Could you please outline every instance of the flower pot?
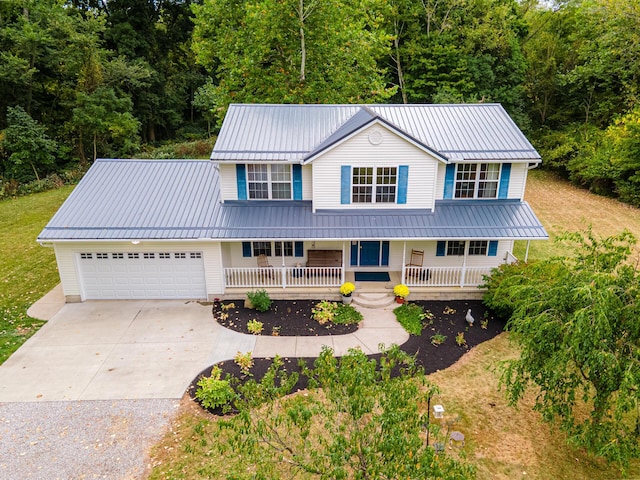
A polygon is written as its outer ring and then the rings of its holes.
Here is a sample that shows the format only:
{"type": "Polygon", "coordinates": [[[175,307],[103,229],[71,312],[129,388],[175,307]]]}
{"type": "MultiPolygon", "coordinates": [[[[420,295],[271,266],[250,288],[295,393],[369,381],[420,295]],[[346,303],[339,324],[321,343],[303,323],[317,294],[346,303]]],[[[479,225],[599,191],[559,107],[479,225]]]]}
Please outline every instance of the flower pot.
{"type": "Polygon", "coordinates": [[[398,304],[404,304],[405,302],[405,298],[397,296],[396,295],[395,299],[398,304]]]}
{"type": "Polygon", "coordinates": [[[345,304],[350,304],[352,301],[352,296],[344,296],[343,294],[342,299],[342,303],[345,304]]]}

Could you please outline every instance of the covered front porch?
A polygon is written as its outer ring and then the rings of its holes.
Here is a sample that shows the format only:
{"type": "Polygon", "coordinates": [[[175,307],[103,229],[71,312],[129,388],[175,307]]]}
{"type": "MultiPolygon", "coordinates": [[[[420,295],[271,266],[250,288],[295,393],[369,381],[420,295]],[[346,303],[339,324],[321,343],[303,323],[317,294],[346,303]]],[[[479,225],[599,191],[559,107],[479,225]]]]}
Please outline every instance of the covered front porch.
{"type": "MultiPolygon", "coordinates": [[[[327,284],[316,283],[307,285],[289,285],[285,287],[274,282],[269,283],[253,286],[230,286],[225,289],[225,293],[220,299],[233,299],[244,298],[248,290],[257,289],[265,289],[272,299],[315,299],[340,300],[339,288],[342,282],[327,284]]],[[[481,299],[484,291],[478,286],[482,284],[448,285],[435,285],[434,279],[430,279],[430,283],[415,284],[409,283],[410,291],[409,300],[426,300],[481,299]]],[[[402,271],[388,271],[389,281],[359,281],[355,279],[355,272],[347,270],[344,274],[345,281],[350,281],[356,285],[356,291],[353,296],[357,299],[361,296],[385,296],[393,297],[393,287],[402,282],[402,271]]],[[[456,277],[452,271],[451,278],[456,277]]]]}

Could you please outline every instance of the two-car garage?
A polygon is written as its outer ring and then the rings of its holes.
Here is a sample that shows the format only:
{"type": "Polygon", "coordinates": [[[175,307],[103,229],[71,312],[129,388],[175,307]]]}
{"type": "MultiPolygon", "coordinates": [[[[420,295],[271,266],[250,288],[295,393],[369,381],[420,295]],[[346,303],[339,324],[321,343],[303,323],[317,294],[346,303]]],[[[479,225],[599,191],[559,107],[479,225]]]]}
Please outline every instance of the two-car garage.
{"type": "Polygon", "coordinates": [[[81,296],[83,300],[94,299],[207,299],[203,253],[199,251],[149,251],[130,252],[96,251],[75,253],[79,277],[81,296]]]}

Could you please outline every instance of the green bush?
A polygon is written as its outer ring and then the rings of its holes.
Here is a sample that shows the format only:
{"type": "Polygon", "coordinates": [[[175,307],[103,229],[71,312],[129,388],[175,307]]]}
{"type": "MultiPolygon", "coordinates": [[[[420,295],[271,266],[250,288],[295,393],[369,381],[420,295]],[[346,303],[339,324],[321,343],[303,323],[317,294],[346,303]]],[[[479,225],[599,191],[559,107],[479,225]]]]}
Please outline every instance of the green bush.
{"type": "Polygon", "coordinates": [[[234,392],[228,380],[220,378],[222,371],[218,366],[214,366],[209,377],[204,377],[199,380],[197,384],[196,397],[204,408],[210,409],[214,409],[221,406],[224,412],[228,412],[231,407],[231,403],[235,396],[234,392]]]}
{"type": "Polygon", "coordinates": [[[398,321],[409,334],[412,335],[419,336],[420,335],[425,324],[424,320],[427,318],[432,318],[432,314],[424,312],[423,308],[416,304],[412,303],[406,303],[394,309],[394,313],[398,321]]]}
{"type": "Polygon", "coordinates": [[[336,324],[343,324],[347,325],[352,324],[356,324],[363,320],[362,314],[351,305],[347,304],[343,304],[337,303],[337,307],[332,321],[336,324]]]}
{"type": "Polygon", "coordinates": [[[329,322],[336,324],[350,324],[359,323],[363,318],[361,313],[352,306],[345,304],[323,300],[317,304],[312,310],[312,317],[321,324],[329,322]]]}
{"type": "Polygon", "coordinates": [[[267,292],[263,289],[255,291],[250,292],[246,293],[248,298],[255,308],[257,310],[261,312],[265,312],[269,310],[272,302],[267,292]]]}

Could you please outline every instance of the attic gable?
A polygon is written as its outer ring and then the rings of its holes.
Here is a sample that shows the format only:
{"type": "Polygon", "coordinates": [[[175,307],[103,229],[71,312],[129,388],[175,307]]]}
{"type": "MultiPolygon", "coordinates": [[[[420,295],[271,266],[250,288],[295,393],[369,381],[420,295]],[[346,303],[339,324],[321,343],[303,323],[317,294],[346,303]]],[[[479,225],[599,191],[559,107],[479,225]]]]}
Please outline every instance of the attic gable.
{"type": "Polygon", "coordinates": [[[379,125],[386,130],[402,138],[437,159],[443,162],[448,162],[447,158],[402,130],[367,107],[363,107],[337,130],[304,158],[303,164],[311,163],[314,159],[339,145],[350,138],[375,125],[379,125]]]}

